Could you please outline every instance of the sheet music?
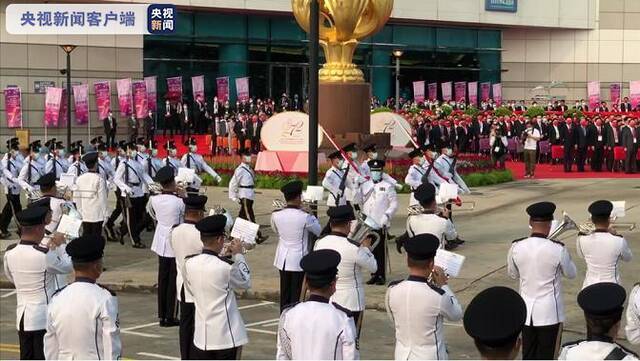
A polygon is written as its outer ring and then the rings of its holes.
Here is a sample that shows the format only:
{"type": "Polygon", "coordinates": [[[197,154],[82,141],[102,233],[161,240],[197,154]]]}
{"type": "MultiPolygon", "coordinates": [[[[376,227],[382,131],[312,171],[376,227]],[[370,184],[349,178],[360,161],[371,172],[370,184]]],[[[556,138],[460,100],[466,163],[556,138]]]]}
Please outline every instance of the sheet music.
{"type": "Polygon", "coordinates": [[[75,184],[75,175],[71,174],[62,174],[61,173],[59,182],[63,185],[68,186],[71,190],[75,184]]]}
{"type": "Polygon", "coordinates": [[[438,249],[434,261],[435,265],[441,267],[445,272],[447,274],[452,277],[457,277],[459,274],[466,257],[462,255],[455,253],[442,249],[438,249]]]}
{"type": "Polygon", "coordinates": [[[70,237],[75,238],[79,237],[79,230],[82,224],[82,220],[72,217],[64,213],[61,218],[56,231],[57,232],[64,234],[70,237]]]}
{"type": "Polygon", "coordinates": [[[194,180],[195,174],[195,170],[190,168],[182,167],[178,169],[178,173],[175,179],[177,181],[175,182],[182,181],[188,184],[188,183],[192,183],[194,180]]]}
{"type": "Polygon", "coordinates": [[[324,192],[324,188],[321,186],[307,186],[304,199],[307,199],[311,201],[321,201],[323,200],[324,192]]]}
{"type": "Polygon", "coordinates": [[[259,229],[259,225],[246,220],[241,218],[236,218],[233,227],[231,231],[231,237],[239,239],[244,243],[249,243],[254,244],[259,229]]]}
{"type": "Polygon", "coordinates": [[[626,214],[626,210],[625,212],[626,206],[626,201],[612,201],[613,207],[612,211],[611,216],[612,217],[620,218],[625,216],[626,214]]]}
{"type": "Polygon", "coordinates": [[[456,184],[446,183],[442,183],[439,188],[439,192],[438,193],[442,201],[446,202],[450,200],[456,199],[458,196],[458,185],[456,184]]]}

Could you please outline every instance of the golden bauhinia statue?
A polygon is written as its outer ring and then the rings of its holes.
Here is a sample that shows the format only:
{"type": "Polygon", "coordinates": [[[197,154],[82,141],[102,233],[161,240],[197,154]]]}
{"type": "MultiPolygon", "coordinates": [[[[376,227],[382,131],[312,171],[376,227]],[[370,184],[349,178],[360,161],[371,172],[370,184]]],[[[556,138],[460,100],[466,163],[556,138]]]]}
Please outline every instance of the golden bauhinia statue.
{"type": "Polygon", "coordinates": [[[310,24],[310,1],[318,1],[320,10],[319,29],[320,44],[324,51],[326,61],[319,73],[320,82],[364,82],[364,77],[362,72],[352,61],[355,50],[359,40],[368,37],[381,29],[390,17],[394,0],[292,0],[292,7],[293,13],[299,25],[309,34],[310,24]]]}

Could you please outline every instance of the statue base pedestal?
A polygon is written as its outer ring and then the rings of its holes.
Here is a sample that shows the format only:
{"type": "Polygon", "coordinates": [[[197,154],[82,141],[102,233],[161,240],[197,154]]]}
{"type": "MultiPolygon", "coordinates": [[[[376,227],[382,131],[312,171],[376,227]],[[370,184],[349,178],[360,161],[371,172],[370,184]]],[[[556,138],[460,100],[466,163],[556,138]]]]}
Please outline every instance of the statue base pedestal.
{"type": "MultiPolygon", "coordinates": [[[[370,105],[371,87],[369,83],[319,83],[319,123],[331,136],[342,135],[349,133],[370,134],[370,105]]],[[[332,147],[328,141],[324,139],[322,147],[332,147]]]]}

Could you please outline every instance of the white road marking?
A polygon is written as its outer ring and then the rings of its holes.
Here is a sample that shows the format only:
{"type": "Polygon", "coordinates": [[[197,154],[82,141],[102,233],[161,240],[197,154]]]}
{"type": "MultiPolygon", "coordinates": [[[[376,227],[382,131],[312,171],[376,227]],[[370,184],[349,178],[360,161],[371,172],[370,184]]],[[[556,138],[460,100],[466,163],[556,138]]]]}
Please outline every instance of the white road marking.
{"type": "Polygon", "coordinates": [[[0,298],[6,298],[11,296],[17,293],[17,292],[18,291],[14,290],[9,292],[5,294],[4,293],[1,297],[0,295],[0,298]]]}
{"type": "Polygon", "coordinates": [[[266,301],[260,303],[247,305],[239,307],[237,308],[240,310],[248,309],[257,307],[264,306],[268,305],[275,304],[274,302],[266,301]]]}
{"type": "Polygon", "coordinates": [[[275,326],[279,324],[279,322],[272,322],[274,323],[263,324],[262,327],[268,327],[275,326]]]}
{"type": "Polygon", "coordinates": [[[278,333],[274,331],[273,331],[258,329],[250,328],[246,328],[247,331],[250,331],[260,333],[268,334],[272,335],[276,335],[278,333]]]}
{"type": "Polygon", "coordinates": [[[134,326],[126,328],[121,329],[121,331],[130,331],[143,328],[149,327],[154,325],[158,325],[158,322],[153,322],[151,323],[144,324],[142,325],[134,326]]]}
{"type": "Polygon", "coordinates": [[[249,327],[266,324],[272,323],[275,321],[279,321],[279,318],[274,318],[276,319],[271,319],[257,322],[246,324],[245,327],[249,327]]]}
{"type": "Polygon", "coordinates": [[[121,333],[125,334],[129,334],[143,337],[154,338],[162,338],[162,336],[155,334],[151,334],[133,331],[125,331],[121,330],[121,333]]]}
{"type": "Polygon", "coordinates": [[[177,357],[173,357],[160,354],[153,353],[139,352],[138,351],[137,355],[151,357],[155,359],[177,360],[181,359],[177,357]]]}

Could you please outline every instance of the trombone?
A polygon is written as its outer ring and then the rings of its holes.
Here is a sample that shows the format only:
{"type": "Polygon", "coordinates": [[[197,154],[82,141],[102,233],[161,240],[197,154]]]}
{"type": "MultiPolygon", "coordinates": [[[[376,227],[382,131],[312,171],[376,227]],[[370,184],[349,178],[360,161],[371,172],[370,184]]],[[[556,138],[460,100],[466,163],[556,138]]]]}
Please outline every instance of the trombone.
{"type": "MultiPolygon", "coordinates": [[[[418,215],[424,213],[425,209],[421,205],[417,204],[417,205],[410,206],[406,209],[409,216],[418,215]]],[[[461,208],[455,208],[456,212],[464,212],[473,211],[476,206],[476,201],[463,201],[461,205],[469,204],[469,207],[461,208]]],[[[447,203],[437,205],[435,213],[438,214],[443,214],[446,208],[447,203]]]]}

